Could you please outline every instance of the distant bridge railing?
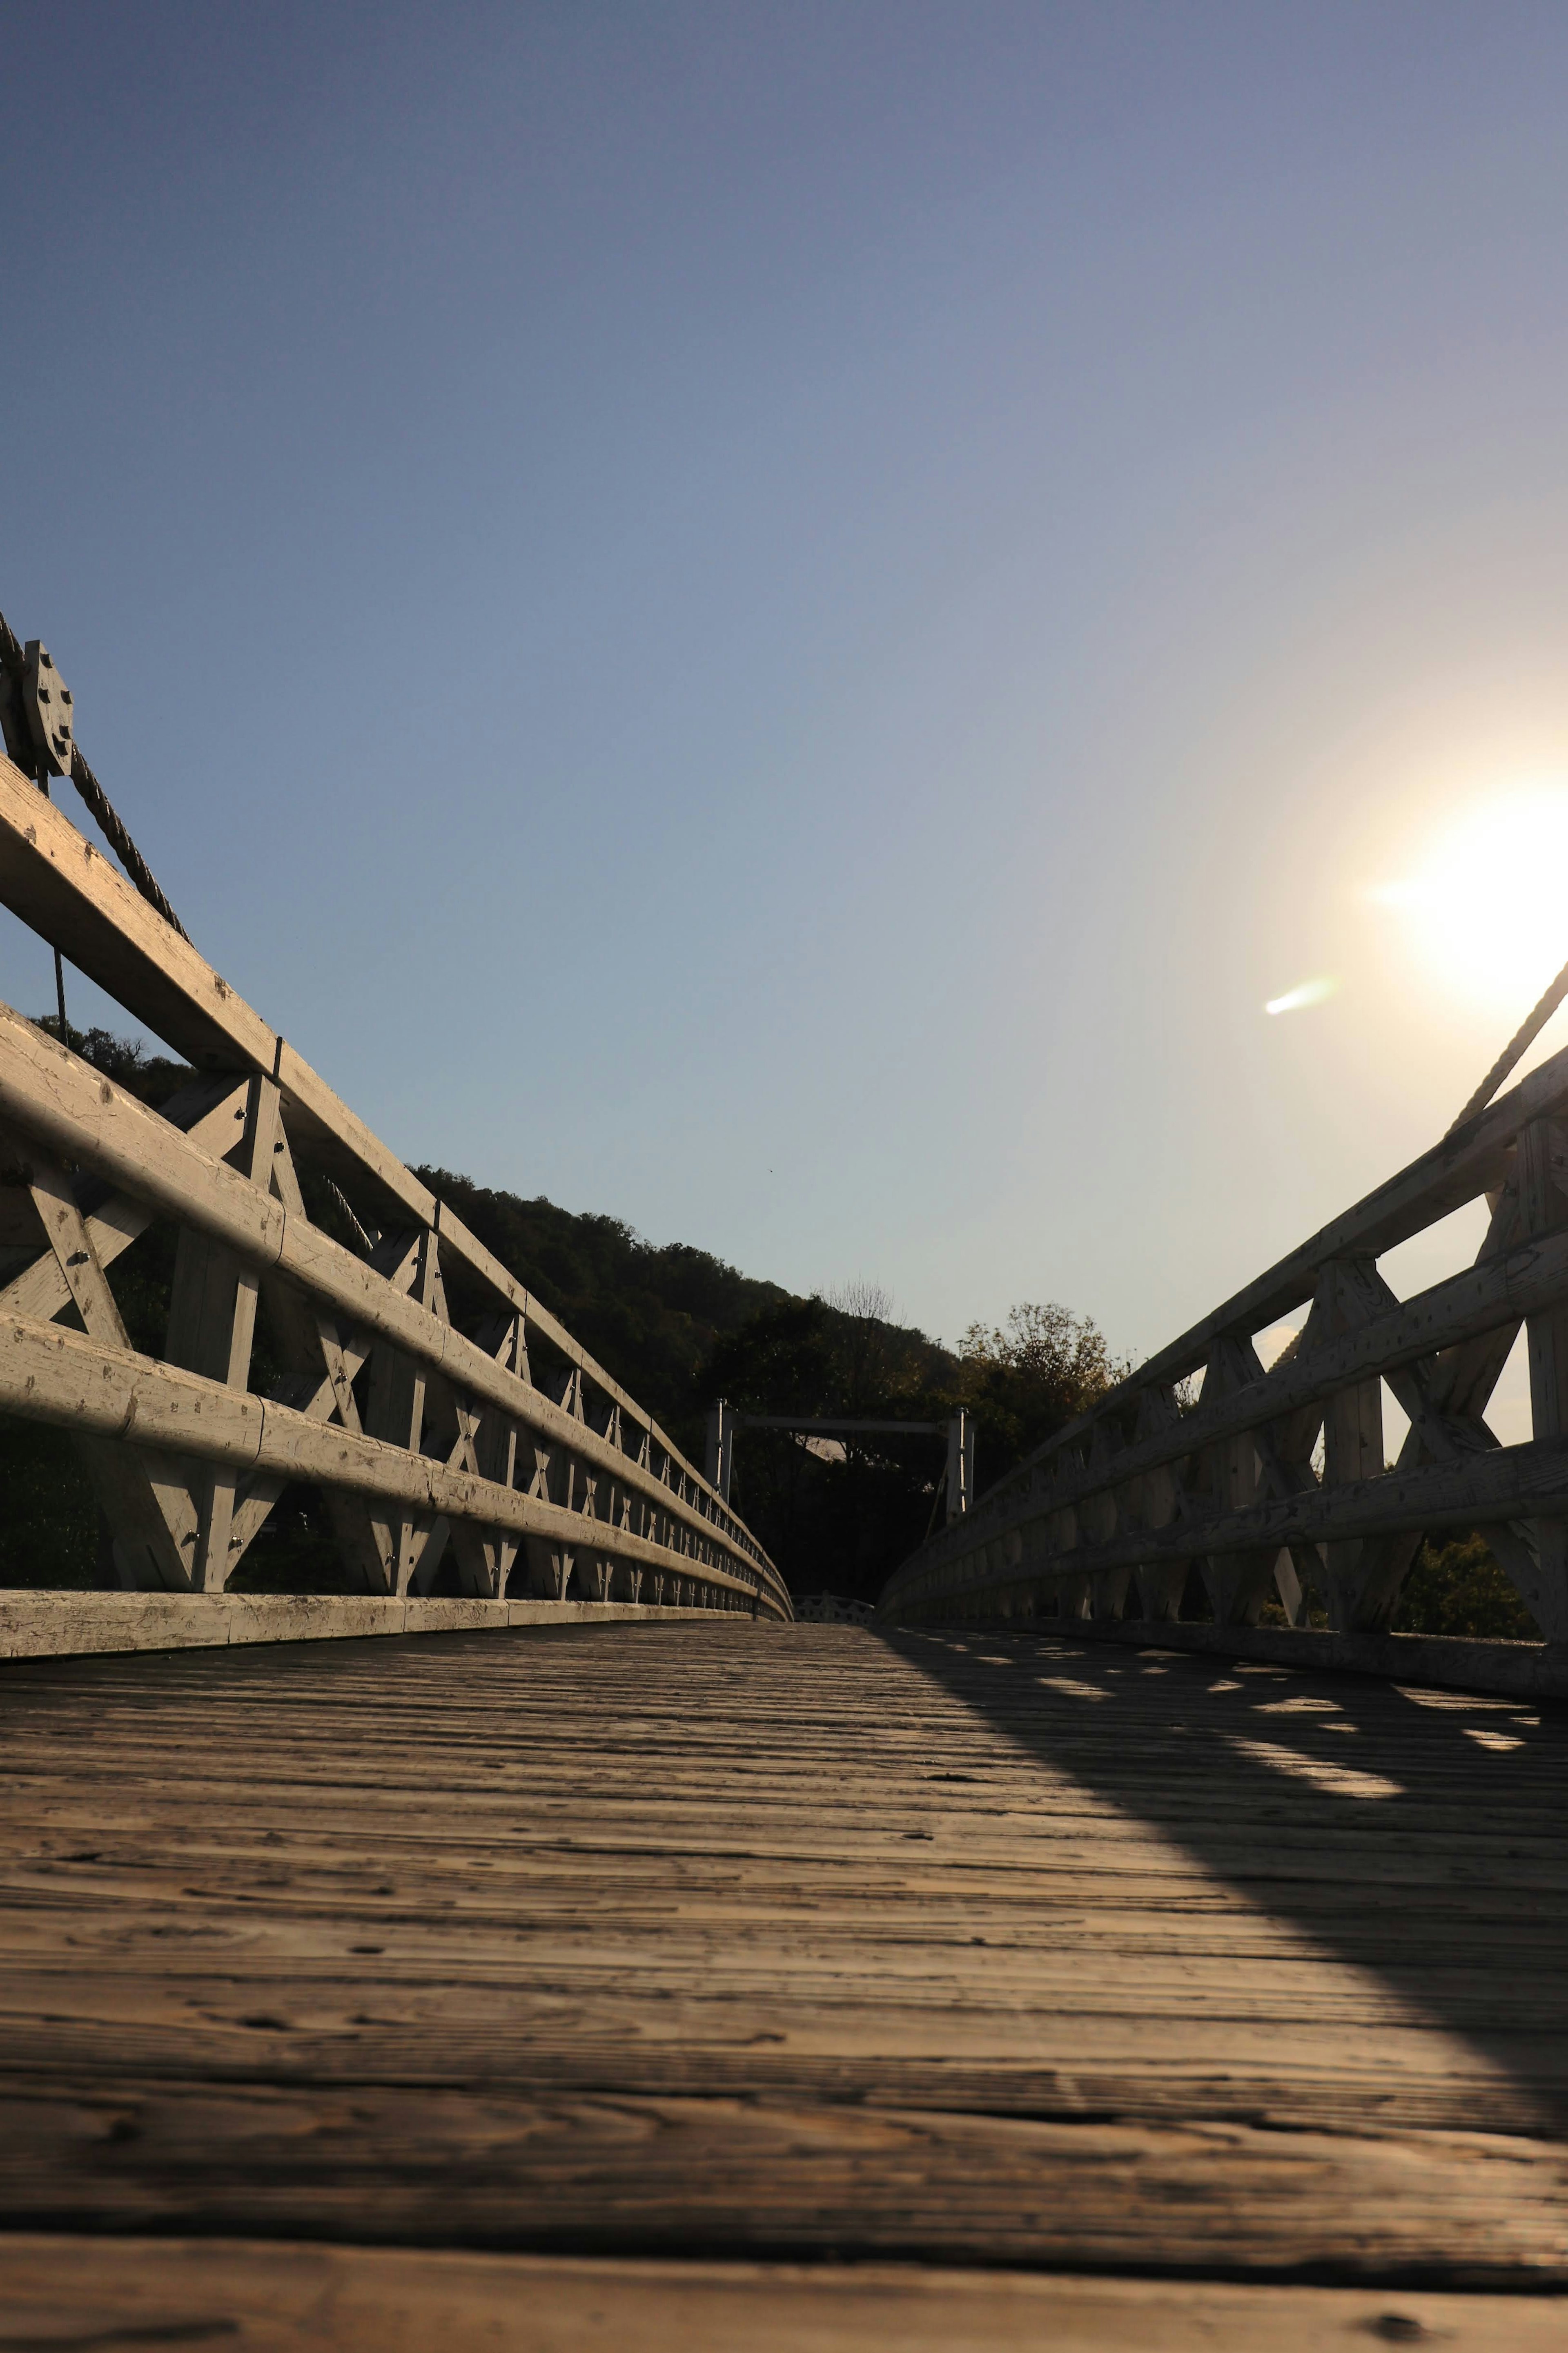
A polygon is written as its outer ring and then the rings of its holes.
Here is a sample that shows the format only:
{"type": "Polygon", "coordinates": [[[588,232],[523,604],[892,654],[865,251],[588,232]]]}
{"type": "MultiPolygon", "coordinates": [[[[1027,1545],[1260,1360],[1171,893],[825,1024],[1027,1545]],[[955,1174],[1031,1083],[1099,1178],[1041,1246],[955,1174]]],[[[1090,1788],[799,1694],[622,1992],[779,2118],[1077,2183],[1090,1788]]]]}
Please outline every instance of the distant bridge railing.
{"type": "Polygon", "coordinates": [[[1310,1580],[1338,1630],[1385,1629],[1424,1535],[1475,1529],[1484,1536],[1550,1642],[1568,1640],[1568,1052],[1560,1053],[1486,1108],[1469,1112],[1438,1145],[1154,1356],[980,1498],[965,1517],[928,1541],[888,1582],[881,1612],[906,1622],[1056,1610],[1067,1620],[1174,1620],[1193,1567],[1198,1568],[1217,1626],[1253,1625],[1272,1599],[1298,1626],[1310,1580]],[[1378,1268],[1383,1254],[1482,1196],[1490,1219],[1474,1266],[1402,1302],[1378,1268]],[[1502,1446],[1483,1416],[1522,1326],[1527,1333],[1533,1438],[1502,1446]],[[1266,1372],[1255,1338],[1306,1307],[1297,1339],[1266,1372]],[[1410,1423],[1394,1466],[1384,1468],[1384,1385],[1410,1423]]]}
{"type": "Polygon", "coordinates": [[[946,1439],[945,1472],[933,1496],[932,1525],[938,1506],[944,1501],[949,1522],[967,1510],[973,1489],[975,1432],[973,1419],[963,1407],[942,1422],[861,1417],[762,1414],[734,1409],[726,1399],[718,1399],[710,1409],[707,1420],[706,1472],[709,1481],[727,1503],[732,1491],[735,1433],[742,1429],[772,1430],[811,1440],[863,1441],[869,1438],[937,1436],[946,1439]]]}
{"type": "Polygon", "coordinates": [[[519,1593],[791,1616],[785,1585],[750,1531],[647,1414],[224,980],[18,767],[0,759],[0,901],[193,1066],[193,1083],[158,1113],[16,1011],[0,1006],[0,1409],[71,1431],[110,1529],[121,1584],[209,1593],[223,1591],[289,1482],[320,1489],[351,1591],[426,1593],[449,1549],[461,1592],[499,1600],[519,1593]],[[134,1351],[110,1271],[157,1219],[178,1232],[166,1340],[160,1358],[134,1351]],[[258,1305],[287,1376],[263,1398],[248,1386],[258,1305]],[[310,1217],[300,1184],[312,1173],[333,1188],[352,1249],[310,1217]]]}

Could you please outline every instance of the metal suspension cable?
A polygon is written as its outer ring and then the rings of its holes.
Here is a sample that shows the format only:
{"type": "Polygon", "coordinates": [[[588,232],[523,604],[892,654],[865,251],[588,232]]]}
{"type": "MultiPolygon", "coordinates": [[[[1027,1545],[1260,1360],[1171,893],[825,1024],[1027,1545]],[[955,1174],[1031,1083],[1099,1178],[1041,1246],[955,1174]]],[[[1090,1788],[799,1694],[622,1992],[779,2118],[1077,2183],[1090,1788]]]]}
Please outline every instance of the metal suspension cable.
{"type": "Polygon", "coordinates": [[[374,1245],[369,1233],[356,1215],[342,1188],[333,1178],[328,1176],[324,1178],[325,1188],[330,1198],[353,1232],[362,1253],[368,1260],[373,1256],[374,1245]]]}
{"type": "Polygon", "coordinates": [[[79,747],[72,744],[70,778],[141,894],[184,939],[190,937],[79,747]]]}
{"type": "Polygon", "coordinates": [[[1446,1134],[1451,1135],[1481,1111],[1491,1101],[1568,993],[1568,965],[1558,974],[1446,1134]]]}

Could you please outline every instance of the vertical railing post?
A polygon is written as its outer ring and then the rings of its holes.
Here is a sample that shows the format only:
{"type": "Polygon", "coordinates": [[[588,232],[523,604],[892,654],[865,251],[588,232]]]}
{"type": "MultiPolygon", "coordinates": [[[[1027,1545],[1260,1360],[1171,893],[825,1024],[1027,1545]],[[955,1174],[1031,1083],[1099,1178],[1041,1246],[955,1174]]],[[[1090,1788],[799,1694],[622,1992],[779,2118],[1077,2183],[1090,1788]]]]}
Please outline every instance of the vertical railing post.
{"type": "Polygon", "coordinates": [[[720,1398],[710,1408],[707,1419],[705,1473],[708,1482],[726,1506],[730,1504],[732,1471],[733,1417],[726,1400],[720,1398]]]}
{"type": "MultiPolygon", "coordinates": [[[[1568,1123],[1543,1117],[1521,1129],[1519,1139],[1519,1189],[1521,1239],[1534,1239],[1568,1224],[1568,1123]]],[[[1533,1438],[1539,1441],[1568,1436],[1568,1301],[1560,1300],[1526,1317],[1533,1438]]],[[[1568,1638],[1568,1520],[1541,1516],[1529,1525],[1539,1566],[1536,1593],[1529,1598],[1542,1634],[1549,1641],[1568,1638]]]]}
{"type": "MultiPolygon", "coordinates": [[[[1135,1572],[1142,1618],[1160,1623],[1176,1621],[1191,1564],[1188,1558],[1161,1558],[1139,1565],[1135,1572]]],[[[1182,1482],[1186,1464],[1179,1460],[1145,1472],[1139,1480],[1137,1505],[1142,1524],[1152,1530],[1169,1526],[1180,1514],[1182,1482]]],[[[1179,1424],[1181,1417],[1173,1388],[1150,1384],[1140,1394],[1135,1439],[1158,1436],[1179,1424]]]]}
{"type": "Polygon", "coordinates": [[[975,1425],[973,1417],[962,1407],[947,1424],[948,1447],[946,1474],[946,1521],[949,1525],[967,1513],[973,1504],[975,1425]]]}

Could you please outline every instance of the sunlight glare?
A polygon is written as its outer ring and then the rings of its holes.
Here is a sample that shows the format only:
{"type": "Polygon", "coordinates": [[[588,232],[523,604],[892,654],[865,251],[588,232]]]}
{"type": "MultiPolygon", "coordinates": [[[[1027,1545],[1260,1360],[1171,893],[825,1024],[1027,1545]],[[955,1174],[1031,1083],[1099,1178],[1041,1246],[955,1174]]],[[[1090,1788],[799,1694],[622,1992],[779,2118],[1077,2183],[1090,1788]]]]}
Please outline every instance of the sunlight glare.
{"type": "Polygon", "coordinates": [[[1274,1016],[1320,1004],[1333,995],[1340,984],[1332,976],[1322,976],[1304,983],[1279,997],[1267,1001],[1263,1008],[1268,1015],[1274,1016]]]}
{"type": "Polygon", "coordinates": [[[1276,1744],[1229,1736],[1229,1745],[1239,1753],[1291,1778],[1302,1779],[1331,1794],[1371,1800],[1395,1798],[1405,1794],[1401,1786],[1386,1778],[1319,1758],[1276,1744]]]}
{"type": "Polygon", "coordinates": [[[1468,811],[1433,841],[1406,875],[1372,888],[1370,901],[1396,915],[1413,949],[1438,985],[1465,1000],[1522,1018],[1568,957],[1568,901],[1562,881],[1568,862],[1568,780],[1560,779],[1494,796],[1468,811]]]}

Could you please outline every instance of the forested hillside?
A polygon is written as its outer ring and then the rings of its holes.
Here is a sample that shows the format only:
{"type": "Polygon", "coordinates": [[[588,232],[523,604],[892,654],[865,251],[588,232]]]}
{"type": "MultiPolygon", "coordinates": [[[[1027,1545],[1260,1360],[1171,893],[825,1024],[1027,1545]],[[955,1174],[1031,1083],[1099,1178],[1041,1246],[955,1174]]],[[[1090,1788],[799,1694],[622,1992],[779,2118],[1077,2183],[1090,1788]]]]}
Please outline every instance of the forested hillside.
{"type": "Polygon", "coordinates": [[[609,1371],[668,1429],[707,1406],[700,1376],[717,1342],[792,1295],[777,1284],[748,1277],[709,1252],[686,1243],[655,1246],[608,1213],[574,1213],[546,1199],[484,1188],[448,1170],[424,1166],[415,1172],[609,1371]]]}

